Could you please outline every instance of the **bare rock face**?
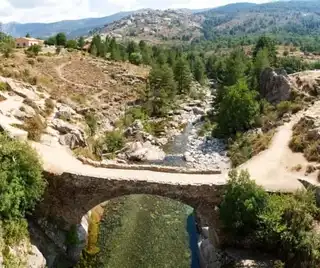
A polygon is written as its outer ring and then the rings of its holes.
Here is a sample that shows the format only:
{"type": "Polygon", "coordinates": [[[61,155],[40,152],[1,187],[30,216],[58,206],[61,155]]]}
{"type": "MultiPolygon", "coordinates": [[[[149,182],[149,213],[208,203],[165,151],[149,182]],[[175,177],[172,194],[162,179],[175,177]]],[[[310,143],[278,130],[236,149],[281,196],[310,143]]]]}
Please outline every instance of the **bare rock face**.
{"type": "Polygon", "coordinates": [[[46,266],[46,260],[42,254],[36,246],[32,245],[30,250],[29,253],[27,261],[27,267],[30,268],[45,268],[46,266]]]}
{"type": "Polygon", "coordinates": [[[286,72],[283,70],[267,68],[260,74],[260,92],[261,96],[271,103],[276,104],[282,101],[289,100],[291,92],[293,86],[286,72]]]}
{"type": "Polygon", "coordinates": [[[75,125],[73,125],[60,119],[53,119],[52,122],[53,128],[57,130],[62,134],[63,134],[59,139],[59,141],[61,145],[65,145],[71,148],[72,149],[79,147],[85,147],[86,143],[83,130],[79,127],[75,125]]]}

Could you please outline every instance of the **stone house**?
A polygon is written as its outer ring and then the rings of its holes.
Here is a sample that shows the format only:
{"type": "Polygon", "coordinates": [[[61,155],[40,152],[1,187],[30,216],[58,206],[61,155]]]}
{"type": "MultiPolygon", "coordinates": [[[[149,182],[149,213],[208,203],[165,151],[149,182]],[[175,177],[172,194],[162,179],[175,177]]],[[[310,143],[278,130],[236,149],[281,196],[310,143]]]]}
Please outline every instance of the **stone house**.
{"type": "Polygon", "coordinates": [[[42,46],[44,42],[45,41],[33,38],[21,37],[20,38],[16,38],[15,43],[16,43],[16,47],[18,48],[22,48],[29,47],[33,45],[40,45],[42,46]]]}

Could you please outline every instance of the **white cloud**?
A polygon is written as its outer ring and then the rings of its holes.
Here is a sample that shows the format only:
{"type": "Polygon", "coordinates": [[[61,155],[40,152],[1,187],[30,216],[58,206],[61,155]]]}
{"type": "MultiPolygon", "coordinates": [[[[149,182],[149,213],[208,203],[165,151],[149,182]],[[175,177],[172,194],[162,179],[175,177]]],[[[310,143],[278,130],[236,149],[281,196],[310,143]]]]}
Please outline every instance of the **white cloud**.
{"type": "MultiPolygon", "coordinates": [[[[165,9],[166,8],[188,8],[197,9],[210,7],[214,7],[231,3],[237,0],[217,0],[213,2],[212,0],[161,0],[157,1],[151,0],[0,0],[0,21],[4,22],[15,21],[22,23],[29,22],[49,22],[70,19],[76,19],[88,17],[98,17],[110,15],[114,13],[122,11],[135,10],[143,8],[165,9]]],[[[268,1],[266,0],[250,0],[248,1],[259,3],[268,1]]]]}

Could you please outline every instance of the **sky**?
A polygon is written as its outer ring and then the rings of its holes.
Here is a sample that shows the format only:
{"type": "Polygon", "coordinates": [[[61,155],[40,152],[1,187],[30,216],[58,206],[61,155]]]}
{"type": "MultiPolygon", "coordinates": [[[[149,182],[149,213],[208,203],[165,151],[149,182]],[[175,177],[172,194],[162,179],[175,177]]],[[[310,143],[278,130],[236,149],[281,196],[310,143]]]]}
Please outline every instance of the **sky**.
{"type": "MultiPolygon", "coordinates": [[[[92,17],[101,17],[113,14],[117,12],[124,11],[136,10],[144,8],[162,9],[173,8],[183,8],[198,9],[215,7],[240,1],[232,0],[162,0],[158,1],[152,0],[0,0],[0,22],[6,23],[14,21],[22,23],[33,22],[50,22],[92,17]]],[[[244,2],[251,2],[260,3],[267,2],[267,0],[248,0],[244,2]]]]}

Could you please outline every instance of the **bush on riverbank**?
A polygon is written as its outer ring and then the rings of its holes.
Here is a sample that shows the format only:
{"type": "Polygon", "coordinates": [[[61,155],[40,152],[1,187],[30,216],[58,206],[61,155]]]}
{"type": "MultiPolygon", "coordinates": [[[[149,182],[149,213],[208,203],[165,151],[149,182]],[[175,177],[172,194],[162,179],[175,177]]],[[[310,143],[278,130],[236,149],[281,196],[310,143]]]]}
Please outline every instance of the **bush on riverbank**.
{"type": "Polygon", "coordinates": [[[269,195],[263,192],[262,188],[258,186],[254,182],[250,180],[248,173],[242,171],[239,175],[236,171],[231,171],[230,177],[224,199],[220,209],[220,213],[226,232],[232,235],[238,242],[248,238],[254,241],[254,247],[258,246],[265,250],[278,254],[289,267],[318,267],[320,264],[320,236],[314,229],[315,224],[319,214],[319,210],[316,206],[316,202],[314,193],[310,191],[300,191],[290,195],[283,195],[275,194],[269,195]]]}

